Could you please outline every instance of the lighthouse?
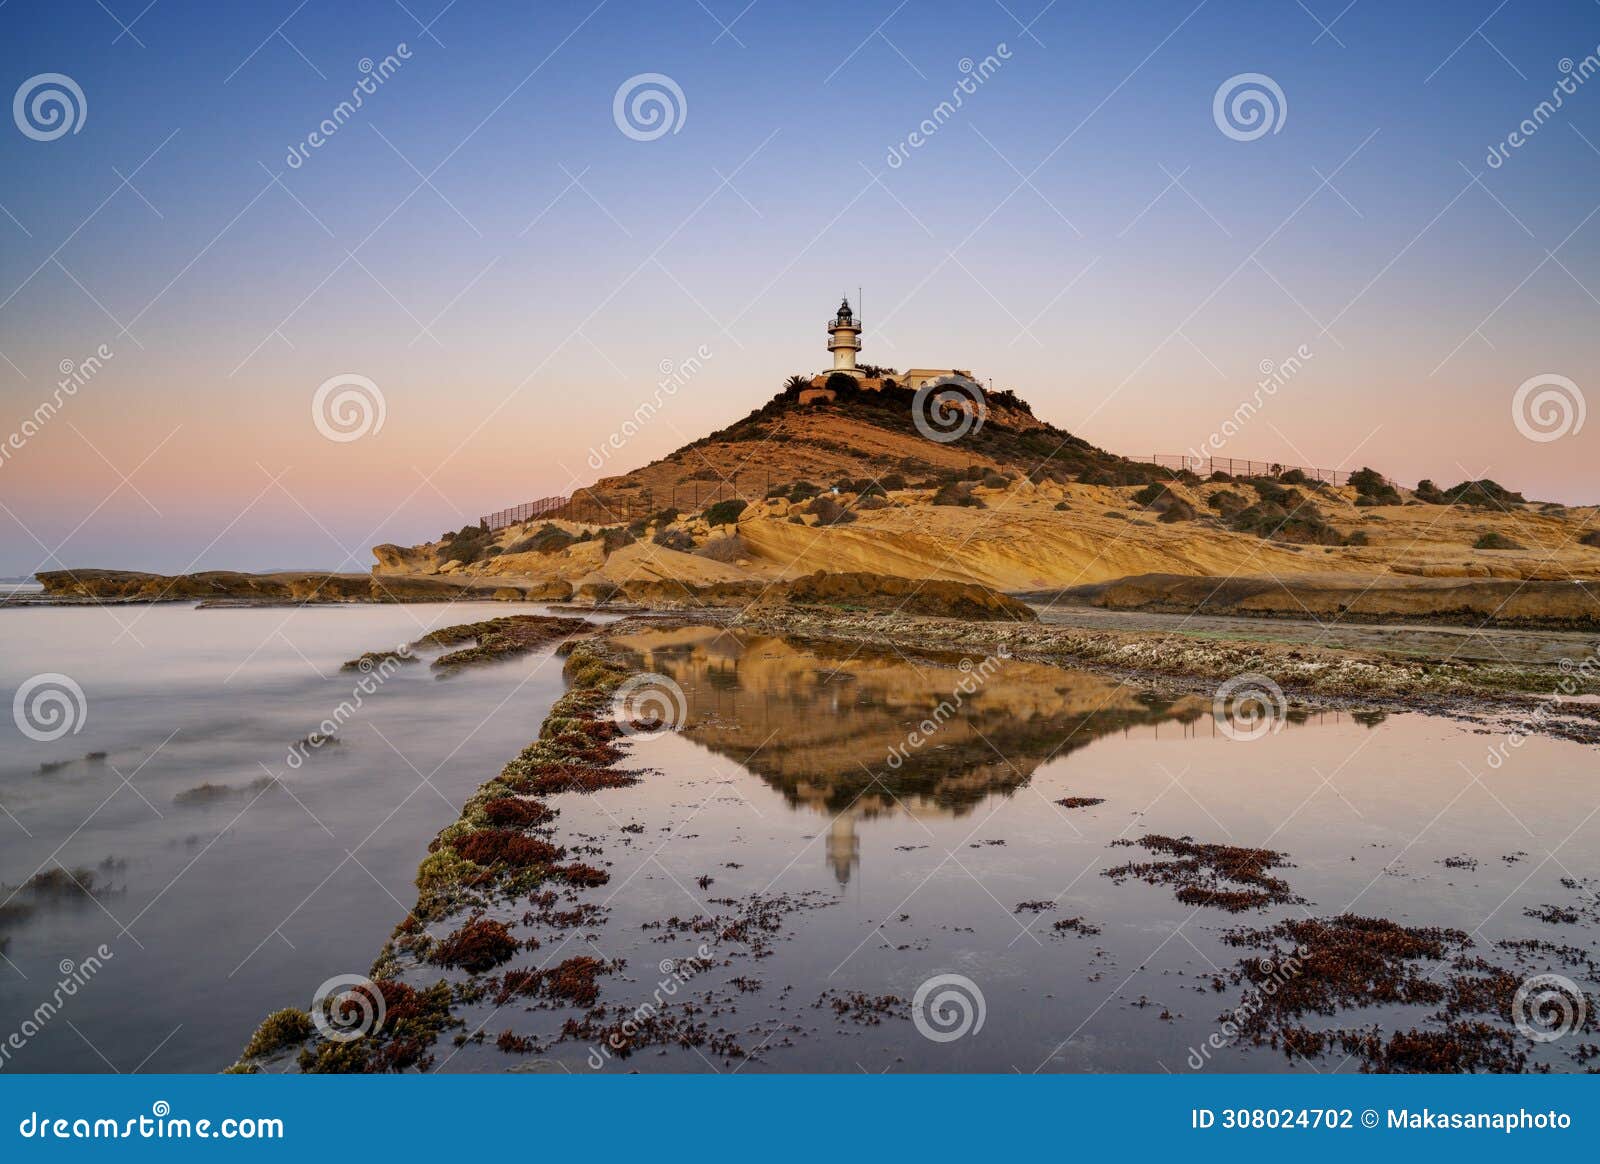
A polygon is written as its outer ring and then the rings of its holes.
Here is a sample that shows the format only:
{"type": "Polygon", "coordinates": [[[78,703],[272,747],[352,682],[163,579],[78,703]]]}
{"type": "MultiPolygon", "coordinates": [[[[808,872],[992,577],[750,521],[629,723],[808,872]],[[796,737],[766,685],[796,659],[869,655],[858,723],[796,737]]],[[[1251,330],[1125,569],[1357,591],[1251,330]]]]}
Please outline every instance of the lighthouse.
{"type": "Polygon", "coordinates": [[[833,373],[842,373],[861,380],[865,374],[857,367],[856,358],[861,348],[860,336],[862,329],[860,322],[856,320],[846,297],[842,300],[836,316],[828,321],[827,328],[829,334],[828,349],[833,355],[833,373]]]}

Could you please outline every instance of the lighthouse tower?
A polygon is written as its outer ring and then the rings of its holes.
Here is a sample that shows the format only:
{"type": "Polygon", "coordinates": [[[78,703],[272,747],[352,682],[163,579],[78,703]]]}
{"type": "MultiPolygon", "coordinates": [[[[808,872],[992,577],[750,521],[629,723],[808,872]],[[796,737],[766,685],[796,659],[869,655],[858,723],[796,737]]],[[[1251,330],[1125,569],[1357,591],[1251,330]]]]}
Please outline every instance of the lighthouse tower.
{"type": "Polygon", "coordinates": [[[828,321],[827,328],[829,335],[828,349],[833,355],[833,373],[843,373],[859,380],[865,375],[857,366],[856,357],[861,348],[860,336],[862,329],[860,322],[855,319],[846,297],[842,302],[835,317],[828,321]]]}

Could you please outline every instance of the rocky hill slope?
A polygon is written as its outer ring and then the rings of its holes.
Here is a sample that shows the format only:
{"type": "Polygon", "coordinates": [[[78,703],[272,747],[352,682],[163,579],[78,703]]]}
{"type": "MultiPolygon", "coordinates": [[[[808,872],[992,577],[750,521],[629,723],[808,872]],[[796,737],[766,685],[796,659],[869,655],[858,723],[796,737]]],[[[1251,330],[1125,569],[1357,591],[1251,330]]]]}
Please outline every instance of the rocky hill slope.
{"type": "Polygon", "coordinates": [[[852,394],[825,405],[801,405],[787,392],[735,424],[630,473],[604,478],[553,517],[494,532],[472,526],[415,547],[378,546],[376,574],[483,579],[532,592],[552,581],[569,582],[582,594],[656,582],[708,586],[795,579],[818,571],[971,582],[1014,593],[1073,590],[1076,600],[1174,610],[1195,601],[1188,578],[1265,578],[1280,582],[1270,603],[1251,587],[1203,595],[1215,612],[1237,594],[1242,613],[1293,613],[1298,586],[1320,594],[1317,607],[1340,606],[1339,590],[1368,591],[1355,612],[1373,617],[1428,613],[1431,593],[1467,612],[1499,600],[1495,587],[1465,603],[1430,579],[1478,579],[1533,583],[1517,595],[1518,611],[1567,625],[1600,625],[1600,586],[1569,586],[1600,579],[1600,509],[1534,503],[1490,481],[1400,489],[1370,470],[1339,488],[1308,481],[1292,471],[1274,478],[1200,478],[1115,456],[1035,418],[1027,405],[1008,393],[990,394],[985,423],[948,444],[927,438],[915,423],[909,391],[852,394]],[[1093,593],[1074,589],[1150,575],[1174,576],[1093,593]]]}

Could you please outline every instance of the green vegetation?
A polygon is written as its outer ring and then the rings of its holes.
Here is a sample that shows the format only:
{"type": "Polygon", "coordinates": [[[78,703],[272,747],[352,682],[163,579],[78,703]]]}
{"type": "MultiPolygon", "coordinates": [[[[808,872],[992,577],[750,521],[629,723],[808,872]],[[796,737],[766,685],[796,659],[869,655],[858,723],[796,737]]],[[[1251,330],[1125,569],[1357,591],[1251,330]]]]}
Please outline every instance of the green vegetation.
{"type": "Polygon", "coordinates": [[[265,1057],[287,1047],[304,1043],[313,1033],[314,1025],[308,1012],[294,1008],[285,1008],[269,1014],[253,1035],[245,1049],[243,1057],[247,1059],[265,1057]]]}
{"type": "Polygon", "coordinates": [[[734,524],[747,507],[747,502],[741,499],[734,498],[714,503],[706,508],[701,516],[706,523],[713,526],[734,524]]]}
{"type": "Polygon", "coordinates": [[[1497,532],[1490,531],[1482,534],[1473,544],[1473,549],[1484,550],[1522,550],[1527,548],[1520,543],[1508,537],[1497,532]]]}
{"type": "Polygon", "coordinates": [[[437,559],[441,563],[453,560],[468,564],[487,556],[492,556],[501,552],[498,546],[493,545],[494,535],[483,524],[463,526],[461,530],[443,533],[437,559]]]}
{"type": "Polygon", "coordinates": [[[931,500],[931,504],[937,506],[952,506],[986,508],[985,503],[973,494],[969,483],[948,482],[939,487],[931,500]]]}
{"type": "Polygon", "coordinates": [[[542,527],[530,535],[512,544],[508,549],[509,553],[534,552],[549,554],[560,552],[577,541],[577,537],[551,523],[545,523],[542,527]]]}
{"type": "Polygon", "coordinates": [[[1350,475],[1349,484],[1357,490],[1357,506],[1399,505],[1403,500],[1396,489],[1386,481],[1381,474],[1369,467],[1364,467],[1350,475]]]}

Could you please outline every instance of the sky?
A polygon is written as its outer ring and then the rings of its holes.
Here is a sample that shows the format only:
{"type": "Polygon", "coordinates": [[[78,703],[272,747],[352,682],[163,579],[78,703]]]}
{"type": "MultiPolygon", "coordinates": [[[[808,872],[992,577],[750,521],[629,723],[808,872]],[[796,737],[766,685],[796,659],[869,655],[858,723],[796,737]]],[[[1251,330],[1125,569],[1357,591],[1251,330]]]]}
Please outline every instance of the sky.
{"type": "Polygon", "coordinates": [[[1043,0],[562,2],[10,0],[0,6],[0,92],[13,95],[12,122],[0,121],[0,576],[61,567],[366,569],[371,544],[421,542],[499,508],[590,483],[597,451],[629,426],[605,473],[644,464],[763,405],[790,375],[828,367],[824,323],[844,293],[862,290],[863,360],[898,367],[961,367],[1030,401],[1038,415],[1111,451],[1138,457],[1191,451],[1347,470],[1368,464],[1405,483],[1491,477],[1541,500],[1600,502],[1600,419],[1579,425],[1600,349],[1600,12],[1592,0],[1053,3],[1043,0]],[[636,433],[628,423],[671,367],[698,366],[636,433]],[[1233,93],[1265,95],[1252,123],[1228,115],[1233,93]],[[1263,395],[1261,369],[1292,361],[1294,371],[1263,395]],[[1568,409],[1529,417],[1544,392],[1568,409]]]}

